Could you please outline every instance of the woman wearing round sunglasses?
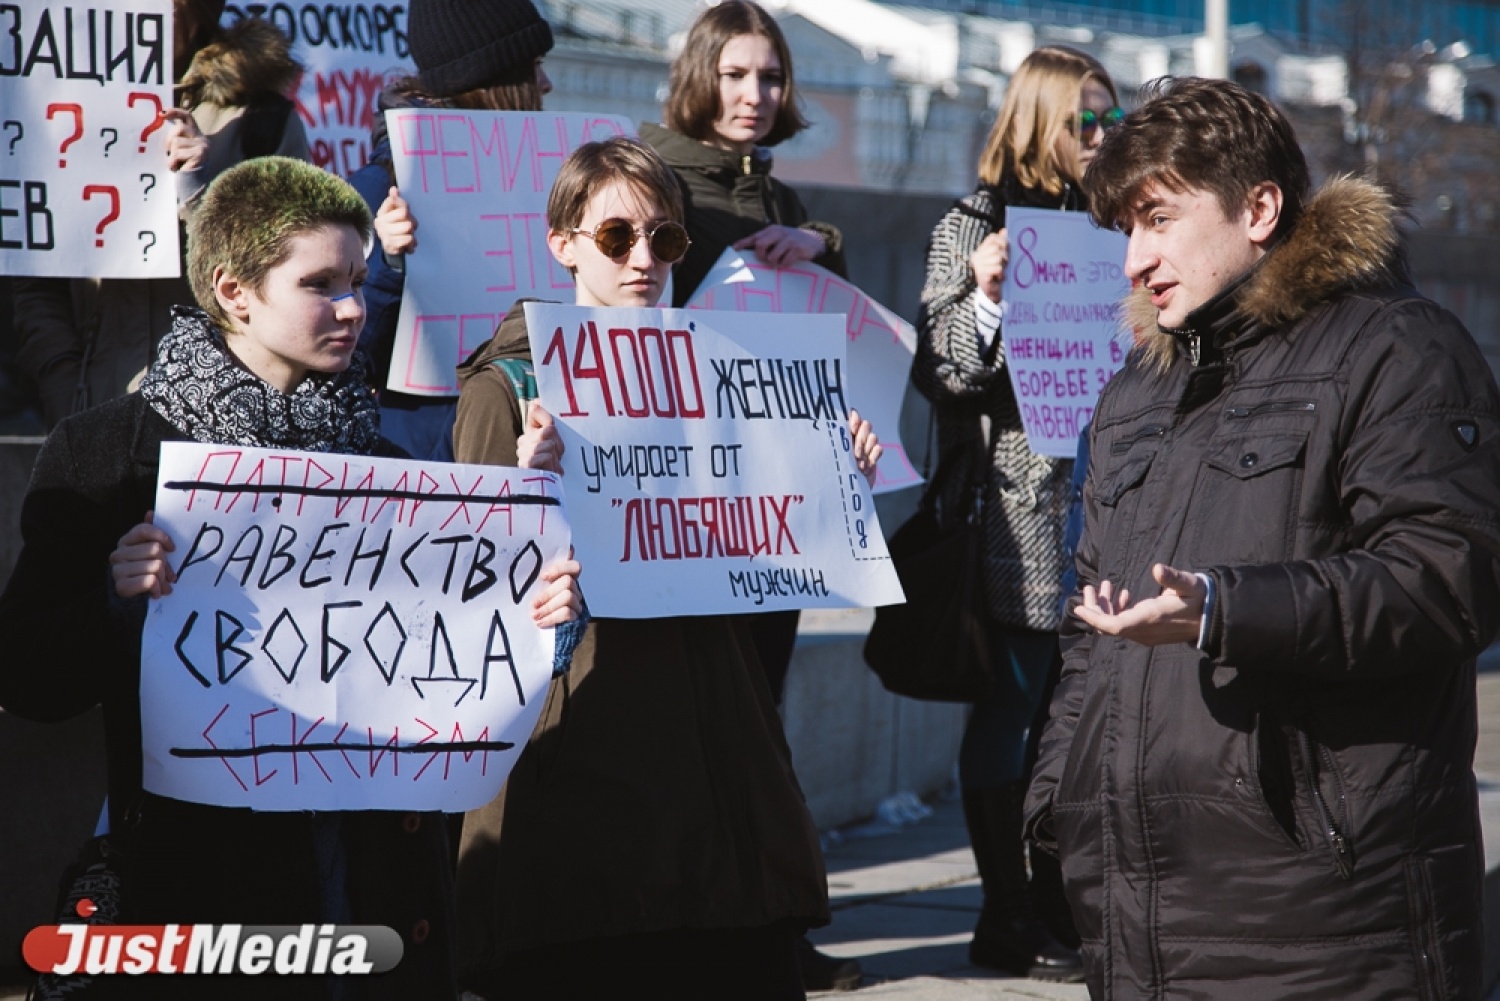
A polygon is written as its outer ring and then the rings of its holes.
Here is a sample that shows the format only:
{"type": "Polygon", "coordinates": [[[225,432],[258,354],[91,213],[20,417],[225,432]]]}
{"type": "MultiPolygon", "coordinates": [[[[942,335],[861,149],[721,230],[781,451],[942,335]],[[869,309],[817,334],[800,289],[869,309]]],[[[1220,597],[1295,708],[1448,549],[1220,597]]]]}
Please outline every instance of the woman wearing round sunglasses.
{"type": "Polygon", "coordinates": [[[1033,454],[1027,443],[1005,365],[1002,283],[1010,253],[1005,219],[1007,206],[1085,210],[1080,182],[1103,134],[1122,117],[1113,84],[1096,59],[1070,48],[1051,46],[1034,51],[1014,73],[980,160],[978,188],[949,209],[932,234],[918,320],[919,341],[911,379],[933,406],[941,462],[960,466],[946,477],[956,490],[942,498],[942,510],[964,511],[958,492],[970,478],[966,467],[989,447],[980,615],[987,623],[995,689],[974,705],[960,748],[960,778],[966,819],[983,886],[984,906],[969,950],[972,963],[1048,980],[1081,981],[1082,967],[1077,952],[1054,937],[1074,938],[1053,860],[1032,855],[1033,880],[1028,880],[1021,811],[1027,780],[1027,734],[1043,696],[1057,644],[1064,527],[1073,462],[1033,454]]]}
{"type": "MultiPolygon", "coordinates": [[[[801,930],[828,921],[827,888],[815,829],[794,776],[780,720],[765,687],[745,616],[700,616],[594,620],[566,675],[554,679],[534,733],[497,801],[466,816],[457,882],[460,966],[469,989],[487,998],[699,997],[751,1001],[796,1001],[804,996],[795,946],[801,930]]],[[[638,139],[618,137],[579,147],[561,167],[547,207],[549,250],[576,278],[575,303],[595,307],[656,306],[671,267],[689,248],[678,181],[661,159],[638,139]]],[[[561,471],[561,438],[552,420],[514,376],[515,362],[531,361],[523,308],[515,307],[488,344],[460,368],[461,391],[454,440],[458,460],[561,471]]],[[[860,468],[870,476],[882,450],[868,423],[851,413],[849,426],[860,468]]]]}

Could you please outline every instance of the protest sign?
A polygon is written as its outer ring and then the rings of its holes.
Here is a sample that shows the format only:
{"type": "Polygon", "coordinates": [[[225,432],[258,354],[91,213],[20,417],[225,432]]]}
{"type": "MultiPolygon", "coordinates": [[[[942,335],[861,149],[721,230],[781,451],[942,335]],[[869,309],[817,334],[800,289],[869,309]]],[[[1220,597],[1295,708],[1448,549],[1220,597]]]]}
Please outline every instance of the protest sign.
{"type": "Polygon", "coordinates": [[[455,366],[491,336],[513,303],[523,297],[573,298],[574,282],[568,270],[554,260],[547,246],[546,204],[555,177],[567,156],[582,143],[635,132],[629,119],[580,113],[480,112],[446,109],[410,109],[387,112],[397,181],[424,233],[442,237],[422,240],[419,250],[406,258],[406,276],[387,388],[414,395],[449,396],[458,394],[455,366]]]}
{"type": "Polygon", "coordinates": [[[899,437],[900,414],[916,344],[916,335],[912,326],[841,277],[811,262],[778,269],[759,262],[753,252],[727,248],[685,306],[689,309],[775,313],[829,313],[845,315],[852,406],[877,429],[885,449],[874,490],[881,494],[921,482],[899,437]]]}
{"type": "Polygon", "coordinates": [[[574,544],[587,569],[586,593],[591,611],[600,616],[635,618],[889,604],[903,600],[867,484],[854,461],[847,426],[849,383],[844,357],[844,320],[834,315],[786,315],[770,330],[763,315],[669,309],[604,309],[528,302],[525,312],[541,401],[560,424],[574,544]]]}
{"type": "Polygon", "coordinates": [[[20,276],[131,278],[173,277],[181,273],[175,184],[163,149],[163,110],[172,108],[173,33],[171,0],[96,0],[85,5],[0,4],[0,162],[0,274],[20,276]]]}
{"type": "Polygon", "coordinates": [[[175,541],[173,593],[151,602],[143,635],[141,689],[145,788],[186,801],[269,810],[397,809],[463,811],[493,799],[532,731],[553,668],[553,632],[536,628],[529,613],[542,568],[568,552],[569,534],[554,474],[499,468],[171,442],[163,446],[154,519],[175,541]]]}
{"type": "Polygon", "coordinates": [[[305,68],[292,99],[309,137],[314,163],[345,178],[366,164],[372,151],[370,144],[379,95],[386,84],[414,72],[406,34],[407,3],[329,2],[312,3],[266,2],[227,3],[223,22],[230,25],[246,17],[263,17],[290,38],[294,56],[305,68]]]}
{"type": "Polygon", "coordinates": [[[1120,233],[1096,228],[1086,213],[1011,207],[1006,211],[1010,255],[1001,293],[1005,308],[1002,335],[1005,360],[1031,449],[1039,454],[1068,459],[1076,455],[1079,434],[1091,419],[1100,391],[1124,362],[1129,346],[1120,329],[1119,306],[1130,289],[1123,267],[1127,239],[1120,233]]]}

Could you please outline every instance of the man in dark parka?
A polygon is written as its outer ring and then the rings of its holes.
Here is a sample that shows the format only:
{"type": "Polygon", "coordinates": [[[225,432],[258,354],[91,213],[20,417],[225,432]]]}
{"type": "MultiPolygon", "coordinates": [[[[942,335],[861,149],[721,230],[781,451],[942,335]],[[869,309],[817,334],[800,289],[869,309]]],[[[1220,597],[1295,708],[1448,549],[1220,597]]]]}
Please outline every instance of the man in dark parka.
{"type": "Polygon", "coordinates": [[[1077,596],[1064,629],[1065,663],[1028,798],[1027,831],[1041,847],[1059,850],[1094,999],[1479,999],[1482,854],[1472,763],[1476,736],[1475,657],[1495,635],[1500,596],[1500,398],[1486,362],[1458,320],[1405,285],[1390,196],[1367,181],[1335,177],[1310,198],[1307,168],[1289,123],[1268,101],[1225,81],[1164,81],[1103,143],[1085,181],[1095,219],[1129,235],[1126,269],[1136,287],[1127,313],[1139,341],[1125,368],[1104,391],[1093,421],[1077,596]]]}

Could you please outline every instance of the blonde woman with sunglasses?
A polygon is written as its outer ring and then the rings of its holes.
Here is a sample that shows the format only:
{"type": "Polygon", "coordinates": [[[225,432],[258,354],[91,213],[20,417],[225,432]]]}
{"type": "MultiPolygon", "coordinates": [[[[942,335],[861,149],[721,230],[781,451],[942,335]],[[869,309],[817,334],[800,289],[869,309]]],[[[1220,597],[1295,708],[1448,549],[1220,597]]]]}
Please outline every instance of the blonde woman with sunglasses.
{"type": "MultiPolygon", "coordinates": [[[[967,468],[988,450],[980,617],[987,622],[994,688],[974,705],[960,750],[960,778],[966,819],[983,886],[984,905],[969,952],[972,963],[1053,982],[1082,980],[1082,967],[1058,880],[1030,882],[1021,832],[1021,808],[1028,778],[1027,737],[1056,655],[1065,522],[1073,463],[1035,454],[1029,449],[1005,365],[1003,279],[1011,254],[1005,212],[1011,206],[1072,210],[1087,208],[1080,183],[1105,131],[1123,118],[1113,84],[1097,59],[1072,49],[1053,45],[1034,51],[1015,72],[978,164],[979,185],[945,214],[932,234],[918,320],[919,342],[911,379],[933,406],[940,462],[954,464],[940,509],[958,516],[966,510],[959,495],[969,478],[967,468]]],[[[1032,870],[1042,874],[1056,862],[1032,855],[1032,870]]]]}

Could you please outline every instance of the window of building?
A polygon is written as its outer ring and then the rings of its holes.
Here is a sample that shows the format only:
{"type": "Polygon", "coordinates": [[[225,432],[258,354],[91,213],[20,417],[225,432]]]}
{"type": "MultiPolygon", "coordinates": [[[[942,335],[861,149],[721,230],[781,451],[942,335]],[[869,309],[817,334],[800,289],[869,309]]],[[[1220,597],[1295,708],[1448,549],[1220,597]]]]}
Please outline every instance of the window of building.
{"type": "Polygon", "coordinates": [[[1267,88],[1267,72],[1260,64],[1253,62],[1243,62],[1238,64],[1232,69],[1231,74],[1233,81],[1253,92],[1265,95],[1267,88]]]}
{"type": "Polygon", "coordinates": [[[1495,98],[1487,92],[1481,91],[1470,91],[1465,94],[1464,105],[1464,117],[1465,121],[1486,125],[1496,125],[1496,105],[1495,98]]]}

